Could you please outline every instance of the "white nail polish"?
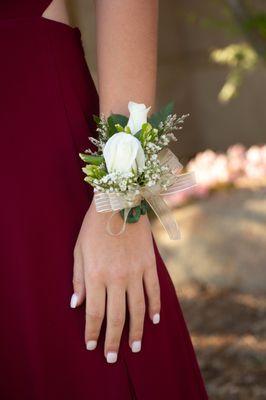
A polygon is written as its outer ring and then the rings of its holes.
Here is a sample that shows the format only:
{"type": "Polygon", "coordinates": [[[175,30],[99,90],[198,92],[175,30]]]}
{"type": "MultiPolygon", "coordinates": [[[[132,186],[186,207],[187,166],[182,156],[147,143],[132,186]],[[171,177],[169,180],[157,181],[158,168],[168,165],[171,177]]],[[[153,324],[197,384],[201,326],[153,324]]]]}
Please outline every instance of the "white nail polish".
{"type": "Polygon", "coordinates": [[[86,345],[87,350],[94,350],[97,346],[97,341],[95,340],[89,340],[86,345]]]}
{"type": "Polygon", "coordinates": [[[109,352],[108,351],[107,356],[106,358],[108,363],[115,363],[117,360],[117,353],[115,352],[109,352]]]}
{"type": "Polygon", "coordinates": [[[161,314],[158,313],[154,314],[153,319],[153,324],[158,324],[160,321],[160,315],[161,314]]]}
{"type": "Polygon", "coordinates": [[[133,353],[136,353],[140,351],[141,349],[141,341],[134,341],[132,344],[131,348],[133,353]]]}
{"type": "Polygon", "coordinates": [[[71,296],[70,307],[72,308],[76,308],[78,304],[78,297],[77,293],[73,293],[72,298],[71,296]]]}

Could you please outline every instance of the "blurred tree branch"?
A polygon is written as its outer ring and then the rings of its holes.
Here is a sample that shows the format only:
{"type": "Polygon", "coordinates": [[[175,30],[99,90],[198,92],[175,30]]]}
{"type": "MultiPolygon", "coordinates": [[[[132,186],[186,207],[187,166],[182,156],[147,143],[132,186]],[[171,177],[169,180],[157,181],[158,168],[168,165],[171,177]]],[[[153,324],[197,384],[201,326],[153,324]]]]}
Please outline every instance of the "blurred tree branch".
{"type": "MultiPolygon", "coordinates": [[[[256,28],[256,18],[257,20],[257,24],[259,23],[259,19],[254,17],[254,15],[249,8],[244,0],[224,0],[230,9],[232,14],[243,33],[252,46],[265,63],[266,57],[266,42],[261,36],[256,28]],[[250,29],[254,27],[256,29],[250,29]]],[[[263,22],[263,18],[261,18],[261,23],[263,22]]],[[[266,18],[264,22],[266,25],[266,18]]]]}
{"type": "MultiPolygon", "coordinates": [[[[226,32],[237,36],[237,41],[231,39],[229,44],[222,48],[217,47],[210,51],[210,59],[217,64],[228,66],[228,73],[226,77],[225,82],[218,95],[219,102],[227,103],[232,99],[237,96],[242,85],[245,77],[248,73],[253,71],[260,65],[266,66],[266,10],[259,1],[253,0],[216,0],[218,13],[211,17],[204,15],[195,16],[190,12],[189,16],[191,22],[198,22],[204,27],[210,29],[217,28],[222,29],[226,32]],[[243,38],[239,40],[239,35],[243,38]]],[[[213,0],[208,0],[209,3],[213,4],[213,0]]]]}

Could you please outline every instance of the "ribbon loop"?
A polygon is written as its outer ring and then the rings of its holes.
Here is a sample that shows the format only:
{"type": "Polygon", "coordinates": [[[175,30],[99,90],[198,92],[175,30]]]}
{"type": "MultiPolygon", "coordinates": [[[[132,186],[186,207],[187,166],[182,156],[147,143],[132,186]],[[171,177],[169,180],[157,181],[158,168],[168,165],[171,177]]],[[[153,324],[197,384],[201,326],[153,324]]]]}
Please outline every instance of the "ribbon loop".
{"type": "Polygon", "coordinates": [[[146,199],[152,209],[158,218],[164,228],[168,234],[169,238],[172,240],[176,240],[180,239],[180,231],[177,223],[168,205],[165,201],[161,196],[152,196],[146,199]]]}
{"type": "Polygon", "coordinates": [[[127,218],[130,211],[130,208],[125,208],[124,211],[123,223],[121,228],[118,232],[114,232],[111,226],[111,222],[113,218],[119,211],[114,211],[109,218],[107,222],[107,224],[106,229],[109,234],[113,236],[118,236],[122,234],[125,231],[127,218]]]}
{"type": "Polygon", "coordinates": [[[144,198],[149,204],[172,240],[180,239],[180,231],[176,221],[171,210],[163,197],[169,195],[171,195],[192,187],[196,185],[195,173],[188,173],[180,174],[180,172],[183,168],[177,157],[167,147],[159,153],[158,157],[161,165],[169,167],[167,173],[166,171],[167,178],[170,183],[165,191],[159,184],[154,185],[150,187],[146,186],[140,188],[139,194],[128,192],[129,193],[101,192],[95,191],[94,198],[97,212],[107,212],[114,211],[107,223],[107,230],[109,234],[116,236],[120,235],[125,231],[127,218],[131,208],[139,205],[144,198]],[[125,209],[124,216],[123,226],[119,232],[114,233],[111,228],[111,221],[114,215],[119,211],[125,209]]]}

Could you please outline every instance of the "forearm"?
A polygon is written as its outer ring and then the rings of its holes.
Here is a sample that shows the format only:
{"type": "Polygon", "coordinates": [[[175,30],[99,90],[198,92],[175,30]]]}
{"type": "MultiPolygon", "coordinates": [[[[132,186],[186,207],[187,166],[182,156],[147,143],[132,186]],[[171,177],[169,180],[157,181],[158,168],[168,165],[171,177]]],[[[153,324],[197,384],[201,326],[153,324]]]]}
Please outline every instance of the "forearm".
{"type": "Polygon", "coordinates": [[[156,84],[157,40],[158,0],[95,0],[96,8],[96,27],[98,84],[100,104],[100,111],[106,115],[113,113],[117,113],[128,114],[127,105],[129,100],[154,106],[156,84]]]}

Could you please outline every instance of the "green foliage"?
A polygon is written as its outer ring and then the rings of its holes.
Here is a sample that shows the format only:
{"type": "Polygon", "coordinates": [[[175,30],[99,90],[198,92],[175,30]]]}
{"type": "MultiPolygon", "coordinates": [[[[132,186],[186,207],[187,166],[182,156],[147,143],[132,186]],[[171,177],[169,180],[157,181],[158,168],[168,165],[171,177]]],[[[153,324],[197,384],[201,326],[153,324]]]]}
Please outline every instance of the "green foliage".
{"type": "Polygon", "coordinates": [[[149,122],[142,124],[142,129],[135,135],[141,143],[144,149],[148,142],[156,142],[158,138],[158,129],[152,127],[152,126],[149,122]]]}
{"type": "Polygon", "coordinates": [[[109,116],[107,120],[108,125],[108,129],[109,137],[110,137],[116,133],[117,132],[116,127],[116,123],[113,119],[112,116],[109,116]]]}
{"type": "Polygon", "coordinates": [[[116,125],[118,125],[124,128],[127,124],[128,120],[128,117],[118,114],[111,114],[108,118],[107,120],[109,129],[109,136],[111,136],[116,133],[117,133],[117,130],[116,125]]]}
{"type": "Polygon", "coordinates": [[[100,179],[107,174],[105,170],[102,168],[98,166],[94,165],[86,165],[83,169],[82,167],[82,171],[87,175],[84,180],[87,182],[91,182],[95,179],[100,179]]]}
{"type": "Polygon", "coordinates": [[[86,163],[95,165],[99,165],[104,162],[104,157],[102,156],[96,155],[92,155],[81,153],[80,152],[79,157],[86,163]]]}
{"type": "MultiPolygon", "coordinates": [[[[266,59],[266,15],[264,2],[249,0],[236,0],[232,1],[226,0],[217,0],[216,6],[219,11],[214,17],[193,14],[188,16],[187,21],[191,23],[197,23],[206,28],[219,28],[223,29],[224,33],[234,35],[229,45],[224,48],[218,48],[211,52],[211,59],[220,64],[227,64],[229,71],[226,80],[218,96],[219,100],[224,103],[228,102],[237,95],[247,72],[253,70],[259,65],[265,65],[266,59]],[[244,38],[245,42],[241,43],[232,43],[236,40],[239,41],[239,34],[244,38]]],[[[211,7],[213,4],[213,0],[209,1],[211,7]]],[[[209,9],[207,6],[204,11],[209,9]]]]}
{"type": "Polygon", "coordinates": [[[262,13],[257,13],[252,16],[249,17],[244,24],[245,29],[251,31],[255,31],[265,39],[266,39],[266,13],[260,12],[262,13]]]}
{"type": "Polygon", "coordinates": [[[124,132],[125,128],[123,127],[119,124],[115,124],[115,129],[116,127],[117,132],[124,132]]]}
{"type": "Polygon", "coordinates": [[[115,124],[119,124],[124,127],[127,125],[128,121],[128,117],[125,116],[120,114],[111,114],[111,118],[112,118],[115,124]]]}
{"type": "Polygon", "coordinates": [[[143,201],[142,199],[140,206],[142,216],[143,215],[144,215],[148,212],[149,206],[149,205],[145,199],[143,201]]]}
{"type": "Polygon", "coordinates": [[[233,17],[229,10],[223,4],[219,4],[219,14],[210,17],[206,16],[198,15],[195,13],[191,13],[185,16],[188,23],[196,25],[203,29],[216,30],[223,30],[223,34],[230,38],[234,37],[237,35],[241,34],[241,29],[236,25],[233,17]]]}
{"type": "Polygon", "coordinates": [[[258,55],[251,46],[247,43],[241,43],[237,44],[232,44],[222,49],[216,49],[212,51],[210,56],[213,61],[219,64],[223,65],[227,65],[230,69],[225,82],[219,93],[218,98],[222,103],[226,103],[237,95],[242,82],[243,78],[247,71],[254,69],[259,60],[258,59],[258,55]]]}
{"type": "Polygon", "coordinates": [[[129,126],[127,126],[124,128],[124,132],[129,133],[127,134],[131,134],[131,130],[129,126]]]}
{"type": "MultiPolygon", "coordinates": [[[[148,202],[147,204],[146,200],[142,200],[140,205],[135,207],[131,208],[127,217],[127,223],[133,223],[138,222],[141,216],[146,214],[148,210],[148,202]]],[[[120,214],[124,219],[124,210],[122,210],[121,209],[120,214]]]]}
{"type": "Polygon", "coordinates": [[[173,113],[174,107],[174,102],[169,102],[168,104],[159,111],[155,113],[149,118],[148,117],[148,122],[155,127],[158,127],[159,124],[166,119],[167,116],[173,113]]]}
{"type": "MultiPolygon", "coordinates": [[[[136,206],[136,207],[131,208],[127,217],[126,223],[134,223],[138,222],[141,215],[141,211],[140,206],[136,206]]],[[[124,216],[125,210],[121,210],[120,213],[120,214],[124,220],[124,216]]]]}
{"type": "Polygon", "coordinates": [[[94,122],[98,125],[99,124],[101,120],[99,116],[95,115],[93,115],[93,118],[94,122]]]}

